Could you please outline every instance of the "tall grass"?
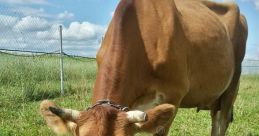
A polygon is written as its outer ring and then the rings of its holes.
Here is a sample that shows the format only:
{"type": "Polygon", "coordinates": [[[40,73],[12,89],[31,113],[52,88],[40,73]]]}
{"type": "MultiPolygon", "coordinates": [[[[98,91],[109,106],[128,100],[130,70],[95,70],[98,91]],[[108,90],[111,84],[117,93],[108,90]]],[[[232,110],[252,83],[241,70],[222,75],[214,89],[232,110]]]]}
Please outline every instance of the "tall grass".
{"type": "MultiPolygon", "coordinates": [[[[1,55],[0,64],[1,62],[0,70],[1,68],[0,75],[0,86],[12,88],[17,88],[15,94],[19,94],[25,100],[29,100],[31,101],[36,100],[40,100],[46,98],[54,98],[59,95],[60,87],[59,83],[60,79],[59,58],[55,56],[35,57],[30,58],[22,57],[17,57],[6,55],[1,55]]],[[[77,84],[81,83],[85,85],[88,80],[88,82],[93,81],[95,75],[95,71],[96,67],[94,61],[82,59],[74,60],[70,58],[65,58],[64,61],[65,84],[65,88],[66,94],[70,94],[79,89],[77,84]],[[72,88],[76,87],[76,89],[72,88]]]]}
{"type": "MultiPolygon", "coordinates": [[[[65,87],[65,96],[60,97],[59,60],[57,56],[46,56],[29,58],[23,57],[18,57],[0,54],[0,136],[13,136],[17,135],[26,136],[49,136],[54,135],[47,127],[45,123],[39,114],[38,110],[40,100],[48,98],[52,100],[62,107],[78,109],[84,109],[87,105],[88,107],[91,96],[91,90],[95,79],[96,67],[95,61],[87,59],[78,59],[64,58],[65,87]]],[[[254,136],[259,135],[259,76],[253,75],[255,76],[246,75],[248,76],[242,76],[241,81],[239,94],[235,106],[234,121],[229,127],[227,135],[231,136],[235,135],[240,136],[254,136]]],[[[170,136],[190,136],[188,135],[198,136],[209,135],[210,131],[210,119],[209,112],[203,111],[196,113],[195,109],[180,109],[170,131],[170,136]]]]}

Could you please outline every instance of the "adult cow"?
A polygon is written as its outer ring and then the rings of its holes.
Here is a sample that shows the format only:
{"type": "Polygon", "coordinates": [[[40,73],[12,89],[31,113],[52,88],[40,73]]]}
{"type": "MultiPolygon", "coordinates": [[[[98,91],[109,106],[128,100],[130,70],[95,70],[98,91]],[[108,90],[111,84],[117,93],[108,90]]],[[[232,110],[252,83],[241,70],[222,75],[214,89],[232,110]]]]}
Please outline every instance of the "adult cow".
{"type": "Polygon", "coordinates": [[[233,117],[233,104],[237,95],[242,62],[245,52],[245,48],[247,36],[247,25],[244,17],[240,15],[238,7],[234,4],[220,4],[208,1],[200,0],[121,0],[106,33],[103,43],[97,55],[98,70],[96,80],[93,91],[92,102],[93,106],[84,111],[76,111],[68,109],[61,109],[57,107],[50,101],[43,101],[41,104],[41,112],[48,124],[55,132],[60,133],[67,131],[67,128],[71,128],[72,134],[82,136],[131,136],[138,132],[146,132],[160,136],[167,135],[168,130],[177,112],[177,108],[192,108],[196,107],[203,110],[210,110],[212,121],[212,130],[211,135],[225,135],[226,130],[233,117]],[[126,111],[125,105],[133,110],[143,110],[141,111],[126,111]]]}

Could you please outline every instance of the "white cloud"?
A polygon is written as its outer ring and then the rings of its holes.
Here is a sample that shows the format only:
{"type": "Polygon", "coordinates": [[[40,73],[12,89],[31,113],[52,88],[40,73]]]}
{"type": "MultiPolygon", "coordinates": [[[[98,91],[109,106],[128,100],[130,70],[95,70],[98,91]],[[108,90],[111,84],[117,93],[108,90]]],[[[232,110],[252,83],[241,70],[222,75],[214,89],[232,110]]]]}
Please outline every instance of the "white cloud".
{"type": "Polygon", "coordinates": [[[15,23],[16,25],[16,23],[18,20],[18,18],[16,17],[4,15],[0,15],[0,26],[6,27],[7,26],[13,26],[15,23]]]}
{"type": "MultiPolygon", "coordinates": [[[[103,34],[105,29],[103,26],[96,25],[88,22],[81,22],[83,23],[77,22],[71,22],[69,26],[67,28],[63,26],[63,36],[64,40],[73,41],[83,41],[96,40],[101,37],[102,37],[103,34]]],[[[37,32],[37,37],[43,39],[59,39],[59,25],[52,25],[50,29],[45,31],[41,31],[37,32]]]]}
{"type": "MultiPolygon", "coordinates": [[[[5,49],[12,49],[23,50],[38,51],[51,52],[59,50],[59,42],[60,38],[59,31],[59,24],[54,20],[54,16],[58,17],[57,16],[59,14],[53,15],[53,18],[47,18],[35,16],[26,16],[22,18],[11,16],[4,15],[0,15],[0,29],[5,31],[0,34],[0,48],[5,49]]],[[[105,26],[98,25],[88,22],[72,22],[67,26],[63,26],[63,35],[64,51],[69,54],[76,55],[95,57],[95,55],[99,47],[100,42],[105,30],[106,30],[105,26]]],[[[70,12],[65,12],[63,13],[67,14],[70,12]]],[[[66,18],[65,15],[62,17],[66,18]]]]}
{"type": "Polygon", "coordinates": [[[49,24],[47,20],[37,17],[36,17],[27,16],[23,18],[18,22],[17,23],[14,27],[13,26],[14,31],[39,31],[44,30],[49,27],[49,24]]]}
{"type": "Polygon", "coordinates": [[[74,14],[70,12],[66,11],[56,14],[47,14],[43,8],[34,8],[21,6],[17,6],[17,7],[11,9],[11,10],[13,13],[17,13],[21,15],[22,16],[27,16],[38,17],[50,19],[50,20],[58,22],[66,20],[72,20],[74,18],[74,14]]]}
{"type": "Polygon", "coordinates": [[[43,31],[40,31],[36,32],[36,36],[38,39],[51,41],[52,40],[59,40],[59,25],[57,24],[55,24],[51,26],[52,27],[43,31]]]}
{"type": "MultiPolygon", "coordinates": [[[[78,23],[80,22],[73,22],[67,27],[63,27],[63,35],[64,51],[69,54],[86,56],[95,57],[95,55],[99,47],[100,41],[101,38],[104,32],[104,27],[86,22],[78,23]]],[[[59,33],[58,28],[59,30],[59,25],[54,25],[47,31],[37,32],[37,38],[41,39],[42,40],[51,41],[56,42],[54,41],[59,41],[59,33]]]]}
{"type": "MultiPolygon", "coordinates": [[[[63,26],[63,35],[64,51],[69,54],[79,55],[88,56],[94,57],[96,52],[99,48],[100,40],[102,37],[105,30],[105,27],[87,22],[81,22],[83,23],[77,22],[71,22],[69,26],[67,27],[63,26]]],[[[52,25],[51,28],[45,31],[40,31],[36,33],[36,35],[37,39],[42,40],[56,42],[54,41],[59,41],[59,25],[52,25]]]]}
{"type": "Polygon", "coordinates": [[[255,0],[255,2],[254,2],[257,9],[259,10],[259,0],[255,0]]]}
{"type": "Polygon", "coordinates": [[[63,11],[65,12],[60,13],[57,15],[58,19],[65,20],[69,20],[74,18],[74,14],[67,11],[63,11]]]}
{"type": "Polygon", "coordinates": [[[50,17],[53,15],[46,14],[44,9],[42,8],[37,9],[35,8],[27,7],[21,6],[23,7],[16,7],[11,9],[12,12],[21,14],[23,16],[27,16],[42,17],[50,17]]]}
{"type": "Polygon", "coordinates": [[[0,44],[3,45],[4,44],[8,44],[10,42],[8,41],[10,40],[1,38],[0,40],[0,44]]]}
{"type": "Polygon", "coordinates": [[[64,38],[72,40],[88,40],[97,38],[98,36],[104,32],[104,27],[89,23],[90,22],[81,22],[83,23],[76,22],[72,22],[68,28],[64,28],[64,38]]]}
{"type": "Polygon", "coordinates": [[[22,5],[29,4],[35,4],[40,5],[45,4],[43,5],[48,4],[50,4],[46,1],[48,0],[0,0],[0,3],[17,4],[24,4],[22,5]]]}

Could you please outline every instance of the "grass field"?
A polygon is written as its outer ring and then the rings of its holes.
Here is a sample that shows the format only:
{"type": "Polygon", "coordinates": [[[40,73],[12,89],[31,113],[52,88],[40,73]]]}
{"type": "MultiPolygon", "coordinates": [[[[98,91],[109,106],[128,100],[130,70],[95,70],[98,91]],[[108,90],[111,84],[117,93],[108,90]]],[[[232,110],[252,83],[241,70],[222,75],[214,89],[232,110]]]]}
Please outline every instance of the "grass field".
{"type": "MultiPolygon", "coordinates": [[[[89,100],[91,96],[91,89],[95,79],[96,65],[94,60],[86,59],[78,59],[64,58],[65,79],[65,91],[66,95],[62,97],[60,95],[59,68],[59,59],[53,56],[31,57],[17,57],[8,55],[0,54],[0,132],[0,136],[50,136],[54,135],[46,126],[38,111],[40,100],[49,98],[62,107],[78,109],[85,109],[85,107],[89,106],[89,100]]],[[[259,136],[259,75],[244,75],[241,79],[240,90],[235,104],[234,115],[234,121],[229,127],[227,135],[230,136],[259,136]]],[[[210,116],[208,111],[201,111],[196,114],[196,109],[180,109],[170,131],[170,136],[202,136],[209,135],[210,131],[210,116]]]]}

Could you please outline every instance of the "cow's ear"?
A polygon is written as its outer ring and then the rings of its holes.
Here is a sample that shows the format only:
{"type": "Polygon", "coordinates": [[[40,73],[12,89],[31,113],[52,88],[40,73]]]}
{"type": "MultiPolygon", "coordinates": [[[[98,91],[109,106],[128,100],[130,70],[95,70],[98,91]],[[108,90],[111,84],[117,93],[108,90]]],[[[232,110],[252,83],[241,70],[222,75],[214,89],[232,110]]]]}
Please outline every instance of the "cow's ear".
{"type": "Polygon", "coordinates": [[[70,132],[75,133],[72,131],[75,131],[77,127],[77,125],[75,122],[75,121],[79,116],[80,112],[78,111],[73,110],[69,109],[61,109],[56,106],[53,102],[46,100],[45,100],[41,102],[40,107],[40,113],[46,122],[49,128],[55,133],[59,135],[63,135],[68,133],[70,132]]]}
{"type": "Polygon", "coordinates": [[[176,111],[176,109],[174,105],[168,104],[162,104],[148,110],[145,112],[147,115],[147,121],[142,123],[136,123],[136,126],[139,127],[140,130],[143,131],[151,133],[157,133],[157,132],[162,130],[163,131],[162,129],[165,129],[171,122],[176,111]]]}

